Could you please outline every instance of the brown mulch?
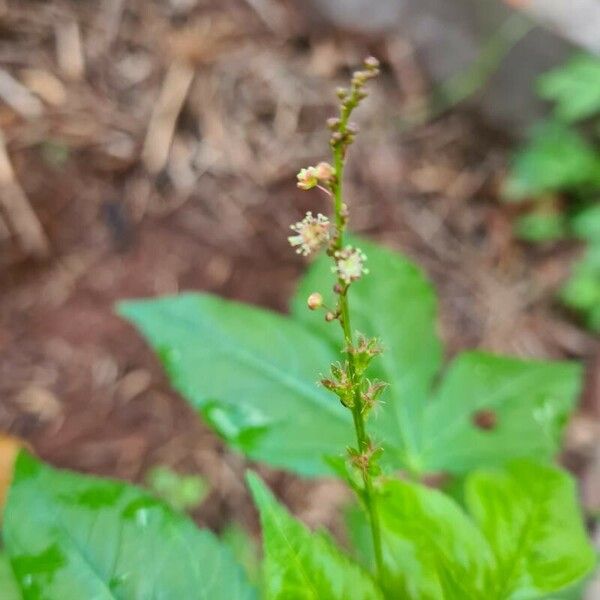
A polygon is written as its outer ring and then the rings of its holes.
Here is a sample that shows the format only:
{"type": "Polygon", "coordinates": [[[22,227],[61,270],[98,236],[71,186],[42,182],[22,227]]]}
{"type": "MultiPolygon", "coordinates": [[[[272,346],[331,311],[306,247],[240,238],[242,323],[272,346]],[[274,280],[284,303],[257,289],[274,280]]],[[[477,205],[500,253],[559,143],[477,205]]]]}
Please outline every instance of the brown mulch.
{"type": "MultiPolygon", "coordinates": [[[[291,3],[226,1],[119,2],[42,2],[20,0],[0,13],[0,64],[42,98],[41,114],[24,115],[0,101],[0,123],[16,179],[48,238],[50,255],[37,261],[23,251],[23,240],[0,221],[0,429],[26,438],[40,456],[56,465],[140,482],[151,465],[167,464],[182,472],[199,472],[209,480],[213,492],[194,516],[217,529],[233,517],[251,523],[251,511],[243,485],[244,460],[228,451],[170,388],[158,362],[135,331],[113,314],[115,301],[197,288],[284,312],[304,264],[286,245],[287,227],[308,209],[318,210],[322,199],[296,191],[293,176],[300,167],[325,157],[328,139],[322,123],[334,108],[333,90],[366,53],[382,57],[384,73],[357,118],[364,132],[352,152],[348,193],[355,229],[412,256],[430,274],[442,298],[441,328],[449,356],[469,346],[525,356],[581,359],[589,365],[589,387],[569,438],[569,460],[581,475],[588,505],[594,506],[600,459],[595,442],[600,414],[599,343],[556,305],[552,297],[577,249],[568,247],[534,249],[516,243],[511,235],[512,211],[496,202],[506,159],[506,141],[467,112],[455,110],[423,125],[409,123],[424,102],[427,89],[408,46],[392,36],[375,39],[325,29],[314,34],[291,3]],[[153,114],[167,72],[174,72],[182,86],[173,132],[153,114]],[[81,38],[83,71],[56,55],[55,45],[71,41],[73,23],[81,38]],[[144,142],[154,118],[158,133],[150,146],[144,142]],[[33,78],[25,69],[36,69],[52,76],[33,78]],[[186,88],[186,71],[194,76],[186,88]]],[[[313,524],[331,524],[334,507],[343,497],[334,483],[307,484],[287,475],[271,473],[271,481],[300,515],[313,524]]]]}

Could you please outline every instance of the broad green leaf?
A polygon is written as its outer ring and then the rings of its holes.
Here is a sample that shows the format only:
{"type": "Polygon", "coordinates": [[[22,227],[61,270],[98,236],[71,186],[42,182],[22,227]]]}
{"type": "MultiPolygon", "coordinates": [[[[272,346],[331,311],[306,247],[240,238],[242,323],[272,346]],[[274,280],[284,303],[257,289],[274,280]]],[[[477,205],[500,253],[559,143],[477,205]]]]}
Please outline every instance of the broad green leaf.
{"type": "Polygon", "coordinates": [[[493,559],[489,546],[472,521],[454,501],[440,492],[418,484],[398,481],[392,481],[386,485],[378,501],[381,525],[387,589],[389,598],[405,598],[417,600],[451,600],[492,599],[487,594],[492,575],[493,559]]]}
{"type": "Polygon", "coordinates": [[[558,449],[561,430],[579,393],[581,378],[581,367],[575,363],[530,361],[492,355],[480,352],[467,352],[458,356],[448,369],[433,401],[426,409],[424,437],[428,440],[424,452],[424,468],[428,471],[446,471],[462,473],[481,466],[502,464],[513,458],[530,457],[551,459],[558,449]]]}
{"type": "Polygon", "coordinates": [[[109,600],[202,598],[208,600],[254,600],[256,595],[228,551],[210,532],[197,529],[193,523],[137,488],[120,483],[53,469],[44,465],[24,452],[17,459],[14,477],[3,519],[3,537],[7,553],[25,600],[109,600]]]}
{"type": "MultiPolygon", "coordinates": [[[[430,468],[460,473],[471,467],[495,465],[517,456],[551,455],[556,451],[557,435],[578,392],[578,368],[560,363],[535,363],[474,353],[457,359],[436,391],[434,380],[441,368],[441,344],[435,332],[436,300],[433,288],[420,271],[406,259],[368,243],[352,240],[368,253],[371,273],[350,288],[353,329],[381,338],[386,352],[375,360],[368,375],[391,383],[368,426],[373,436],[384,449],[382,461],[384,467],[421,473],[430,468]],[[478,430],[472,423],[479,410],[493,410],[500,423],[496,431],[478,430]]],[[[161,357],[175,387],[231,445],[255,459],[307,475],[331,474],[333,464],[354,437],[351,416],[335,397],[316,385],[319,375],[327,371],[330,362],[341,359],[342,337],[340,328],[305,308],[306,296],[319,290],[330,304],[329,291],[334,281],[326,258],[320,256],[308,272],[293,303],[293,318],[205,295],[186,294],[176,297],[122,303],[120,312],[140,328],[161,357]]]]}
{"type": "MultiPolygon", "coordinates": [[[[367,254],[370,273],[351,287],[349,294],[353,329],[366,335],[379,337],[386,351],[374,361],[371,374],[382,379],[390,384],[380,411],[371,424],[375,436],[384,443],[385,459],[396,465],[410,465],[417,463],[422,440],[422,411],[429,395],[432,383],[441,366],[442,356],[441,344],[436,332],[437,300],[433,287],[418,267],[400,255],[363,240],[351,239],[351,243],[360,247],[367,254]]],[[[311,292],[318,291],[323,294],[326,304],[334,304],[332,286],[334,282],[328,257],[322,256],[317,259],[301,282],[292,304],[292,314],[312,331],[318,331],[340,349],[343,345],[340,329],[336,324],[325,323],[322,315],[306,310],[306,299],[311,292]]]]}
{"type": "Polygon", "coordinates": [[[528,197],[541,195],[548,192],[567,190],[584,186],[598,186],[600,182],[600,155],[576,132],[557,122],[550,122],[537,127],[530,142],[515,156],[511,174],[506,183],[505,193],[508,200],[521,200],[528,197]]]}
{"type": "Polygon", "coordinates": [[[328,342],[289,318],[264,310],[206,295],[185,294],[153,300],[124,302],[118,311],[142,330],[161,358],[175,388],[200,411],[206,420],[225,440],[254,459],[309,475],[321,475],[330,472],[322,456],[339,454],[352,440],[352,421],[349,412],[329,393],[317,385],[318,378],[339,355],[328,342]]]}
{"type": "Polygon", "coordinates": [[[568,122],[572,122],[591,117],[600,113],[600,59],[592,55],[581,55],[570,60],[567,64],[541,76],[538,81],[538,92],[542,98],[556,102],[555,114],[558,118],[568,122]]]}
{"type": "Polygon", "coordinates": [[[595,554],[587,539],[578,503],[575,483],[567,474],[557,468],[519,460],[502,471],[483,471],[470,475],[466,485],[466,501],[468,508],[483,532],[493,551],[496,563],[494,573],[495,584],[488,597],[511,600],[525,600],[538,598],[566,587],[580,580],[594,568],[595,554]]]}
{"type": "Polygon", "coordinates": [[[0,598],[3,600],[22,600],[23,598],[9,560],[9,559],[4,552],[0,552],[0,598]]]}
{"type": "Polygon", "coordinates": [[[249,472],[247,479],[261,518],[265,559],[264,586],[267,599],[296,600],[383,600],[383,596],[369,574],[343,554],[333,543],[325,532],[311,532],[302,524],[293,518],[275,499],[258,476],[249,472]]]}

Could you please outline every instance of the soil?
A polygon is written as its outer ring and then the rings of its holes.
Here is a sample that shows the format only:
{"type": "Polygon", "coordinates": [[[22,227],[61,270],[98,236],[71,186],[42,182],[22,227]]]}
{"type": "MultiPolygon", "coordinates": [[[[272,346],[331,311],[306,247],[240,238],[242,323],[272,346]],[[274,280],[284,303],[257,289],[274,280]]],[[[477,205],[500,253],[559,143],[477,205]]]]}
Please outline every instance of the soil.
{"type": "MultiPolygon", "coordinates": [[[[17,182],[49,239],[50,253],[41,261],[23,251],[23,240],[0,229],[0,429],[26,439],[36,453],[54,465],[140,482],[152,465],[166,464],[183,473],[201,473],[213,490],[193,517],[217,530],[232,519],[256,523],[243,484],[244,459],[228,451],[171,389],[158,362],[137,333],[113,313],[118,300],[200,289],[283,312],[306,263],[286,245],[287,228],[308,209],[318,211],[323,205],[319,196],[297,192],[293,179],[298,168],[326,157],[327,137],[322,123],[335,107],[333,91],[365,54],[376,53],[384,63],[384,74],[356,119],[363,129],[350,160],[348,190],[354,229],[412,256],[432,278],[441,296],[440,326],[449,357],[461,349],[476,347],[523,356],[582,359],[589,367],[588,386],[568,437],[566,460],[581,478],[588,509],[599,508],[598,488],[600,393],[600,344],[556,304],[553,296],[579,249],[568,245],[534,248],[515,242],[511,229],[516,210],[498,202],[509,144],[503,136],[489,129],[471,112],[456,106],[432,120],[414,121],[427,98],[428,87],[406,42],[391,35],[375,39],[307,25],[293,3],[273,3],[273,11],[255,12],[254,3],[230,2],[105,2],[98,11],[94,2],[47,2],[11,2],[0,16],[0,62],[17,79],[27,67],[43,70],[56,78],[66,94],[61,103],[43,102],[43,112],[32,119],[2,103],[0,121],[17,182]],[[158,138],[151,150],[171,149],[158,173],[142,150],[167,71],[181,63],[192,66],[194,76],[171,133],[158,138]],[[84,72],[74,75],[53,51],[63,24],[75,22],[81,36],[84,72]]],[[[304,482],[286,474],[263,470],[282,498],[308,523],[330,525],[343,494],[334,482],[304,482]]]]}

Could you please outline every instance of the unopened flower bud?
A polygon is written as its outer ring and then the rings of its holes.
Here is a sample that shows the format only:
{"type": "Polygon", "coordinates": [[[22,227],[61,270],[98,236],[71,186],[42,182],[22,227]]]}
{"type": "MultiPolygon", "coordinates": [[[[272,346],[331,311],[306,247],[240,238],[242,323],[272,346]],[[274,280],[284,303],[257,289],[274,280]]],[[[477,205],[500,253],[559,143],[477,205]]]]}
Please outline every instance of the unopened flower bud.
{"type": "Polygon", "coordinates": [[[326,123],[328,128],[333,131],[337,129],[339,127],[340,123],[340,119],[335,117],[332,117],[327,119],[326,123]]]}
{"type": "Polygon", "coordinates": [[[320,162],[315,168],[315,174],[318,179],[320,183],[329,183],[333,178],[335,174],[335,169],[329,163],[325,162],[320,162]]]}
{"type": "Polygon", "coordinates": [[[346,130],[349,134],[354,135],[355,135],[359,132],[359,128],[357,124],[352,122],[347,124],[346,130]]]}
{"type": "Polygon", "coordinates": [[[317,292],[313,292],[307,299],[307,305],[310,310],[315,310],[320,309],[323,305],[323,298],[321,294],[317,292]]]}
{"type": "Polygon", "coordinates": [[[372,56],[368,56],[364,61],[364,65],[366,69],[373,70],[378,69],[380,66],[380,61],[376,58],[372,56]]]}
{"type": "Polygon", "coordinates": [[[345,100],[348,94],[348,90],[346,88],[342,87],[338,87],[336,90],[336,94],[339,99],[341,100],[345,100]]]}
{"type": "Polygon", "coordinates": [[[328,322],[333,322],[331,321],[335,320],[336,316],[333,312],[329,311],[330,312],[327,312],[325,316],[325,320],[328,322]]]}

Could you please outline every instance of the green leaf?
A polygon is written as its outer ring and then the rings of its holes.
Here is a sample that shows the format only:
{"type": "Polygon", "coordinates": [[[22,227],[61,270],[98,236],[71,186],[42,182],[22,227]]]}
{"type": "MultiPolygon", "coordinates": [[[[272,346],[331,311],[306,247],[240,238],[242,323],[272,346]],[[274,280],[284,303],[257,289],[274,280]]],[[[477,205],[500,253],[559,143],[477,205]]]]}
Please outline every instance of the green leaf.
{"type": "Polygon", "coordinates": [[[322,600],[376,600],[384,598],[370,575],[341,552],[324,532],[312,533],[302,524],[296,520],[277,502],[257,475],[248,472],[247,478],[255,503],[259,509],[262,527],[265,559],[265,590],[267,599],[322,600]]]}
{"type": "Polygon", "coordinates": [[[481,471],[470,476],[466,485],[466,500],[468,508],[483,532],[493,551],[496,563],[494,574],[495,584],[490,597],[514,600],[534,599],[558,591],[578,581],[591,571],[595,564],[595,554],[586,536],[578,503],[575,483],[567,474],[557,468],[519,460],[503,471],[481,471]]]}
{"type": "MultiPolygon", "coordinates": [[[[350,293],[353,328],[382,340],[386,352],[372,363],[368,375],[391,383],[368,428],[384,450],[382,461],[384,467],[421,473],[430,468],[443,468],[460,474],[467,468],[498,464],[519,454],[552,456],[556,448],[557,436],[578,391],[579,368],[558,363],[536,363],[475,354],[458,359],[437,391],[433,386],[441,366],[441,345],[435,331],[437,301],[431,284],[410,261],[366,242],[352,240],[366,251],[372,273],[352,286],[350,293]],[[479,431],[471,421],[481,409],[497,411],[500,422],[497,432],[479,431]]],[[[177,297],[123,303],[119,310],[142,330],[163,360],[175,387],[201,412],[205,419],[233,446],[253,458],[306,475],[341,474],[338,457],[354,439],[350,414],[333,396],[314,383],[332,361],[341,359],[342,334],[336,324],[325,323],[322,316],[308,311],[304,303],[311,292],[320,291],[326,297],[334,282],[326,256],[314,262],[293,303],[293,319],[206,295],[187,294],[177,297]]]]}
{"type": "Polygon", "coordinates": [[[582,313],[589,329],[593,331],[600,331],[600,243],[596,243],[588,248],[583,258],[574,266],[571,276],[560,292],[560,297],[566,305],[582,313]]]}
{"type": "Polygon", "coordinates": [[[600,59],[592,55],[580,55],[570,60],[567,64],[541,76],[538,81],[538,92],[542,98],[556,102],[555,114],[557,118],[570,122],[588,118],[600,113],[600,59]]]}
{"type": "Polygon", "coordinates": [[[167,466],[159,465],[149,470],[145,478],[146,484],[153,493],[176,510],[181,511],[193,510],[199,506],[209,492],[209,485],[203,478],[197,475],[180,475],[167,466]]]}
{"type": "Polygon", "coordinates": [[[479,599],[492,600],[492,596],[487,595],[492,576],[493,558],[489,547],[481,533],[470,519],[455,502],[442,493],[414,483],[393,481],[386,485],[378,501],[382,531],[382,539],[388,597],[393,598],[405,598],[417,600],[462,600],[479,599]]]}
{"type": "Polygon", "coordinates": [[[600,202],[597,203],[582,210],[579,213],[572,217],[570,225],[573,233],[577,237],[591,242],[600,241],[600,202]]]}
{"type": "Polygon", "coordinates": [[[0,552],[0,597],[3,600],[22,600],[23,598],[16,579],[12,570],[8,556],[4,552],[0,552]]]}
{"type": "Polygon", "coordinates": [[[26,600],[140,599],[203,598],[214,600],[254,600],[256,595],[229,553],[210,532],[198,530],[193,523],[137,488],[121,483],[52,469],[23,452],[18,457],[3,521],[3,539],[12,567],[26,600]]]}
{"type": "MultiPolygon", "coordinates": [[[[430,388],[442,362],[442,347],[436,332],[437,300],[433,287],[418,267],[402,256],[361,239],[354,238],[349,242],[360,247],[367,255],[370,274],[351,286],[350,300],[353,329],[366,335],[380,337],[385,352],[373,362],[369,375],[389,382],[380,411],[372,421],[373,432],[385,447],[384,460],[396,466],[417,464],[422,444],[422,411],[430,392],[430,388]]],[[[322,315],[306,310],[306,298],[314,291],[322,292],[326,304],[334,305],[330,261],[326,256],[319,256],[301,282],[292,304],[292,314],[312,331],[319,332],[338,348],[342,347],[339,327],[325,323],[322,315]]]]}
{"type": "Polygon", "coordinates": [[[581,513],[578,507],[574,482],[561,470],[535,462],[519,460],[501,469],[476,471],[467,478],[465,493],[468,515],[451,499],[440,492],[415,483],[396,481],[387,482],[378,498],[388,597],[419,600],[531,600],[555,593],[574,585],[593,569],[595,562],[594,552],[586,536],[581,513]]]}
{"type": "Polygon", "coordinates": [[[567,190],[584,186],[598,186],[600,182],[600,155],[576,132],[557,122],[549,122],[536,128],[530,141],[515,157],[511,173],[505,185],[505,194],[508,200],[520,200],[524,198],[538,196],[548,192],[567,190]]]}
{"type": "Polygon", "coordinates": [[[530,361],[492,355],[481,352],[467,352],[460,355],[450,366],[432,403],[427,407],[425,421],[425,435],[427,443],[424,453],[424,468],[429,471],[447,471],[460,474],[484,465],[500,465],[514,458],[529,457],[551,459],[558,449],[561,431],[579,393],[581,382],[581,367],[576,363],[530,361]]]}
{"type": "Polygon", "coordinates": [[[563,238],[566,231],[566,220],[564,216],[559,213],[532,212],[519,218],[516,224],[515,233],[520,239],[531,242],[544,242],[555,241],[563,238]]]}
{"type": "Polygon", "coordinates": [[[329,343],[298,323],[271,312],[207,295],[185,294],[156,300],[125,302],[119,306],[120,313],[138,326],[158,352],[176,389],[201,412],[208,423],[229,443],[254,459],[309,475],[326,475],[330,471],[321,457],[341,452],[352,440],[352,422],[349,412],[326,391],[317,385],[318,377],[339,354],[329,343]]]}

